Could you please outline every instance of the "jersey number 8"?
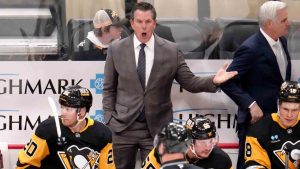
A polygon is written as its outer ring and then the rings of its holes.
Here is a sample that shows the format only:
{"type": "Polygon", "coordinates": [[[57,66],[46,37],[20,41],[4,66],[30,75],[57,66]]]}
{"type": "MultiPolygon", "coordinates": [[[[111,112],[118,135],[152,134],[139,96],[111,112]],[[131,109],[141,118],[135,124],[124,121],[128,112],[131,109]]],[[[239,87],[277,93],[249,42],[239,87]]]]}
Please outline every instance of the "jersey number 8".
{"type": "Polygon", "coordinates": [[[245,148],[245,153],[247,157],[251,157],[252,153],[251,144],[250,143],[246,143],[245,148]]]}

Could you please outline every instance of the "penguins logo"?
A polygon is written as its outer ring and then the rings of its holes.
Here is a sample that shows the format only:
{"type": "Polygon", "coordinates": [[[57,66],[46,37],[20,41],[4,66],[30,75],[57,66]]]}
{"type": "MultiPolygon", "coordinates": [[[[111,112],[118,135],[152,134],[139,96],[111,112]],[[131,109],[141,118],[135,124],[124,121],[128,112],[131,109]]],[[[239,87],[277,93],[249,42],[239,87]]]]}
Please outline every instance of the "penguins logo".
{"type": "Polygon", "coordinates": [[[69,160],[67,157],[65,152],[63,151],[59,151],[58,154],[65,168],[66,169],[71,169],[75,167],[77,169],[94,169],[98,168],[98,162],[100,155],[100,153],[91,149],[87,147],[85,147],[80,149],[75,145],[71,145],[67,150],[69,156],[69,160]],[[70,163],[69,161],[70,159],[70,163]]]}
{"type": "MultiPolygon", "coordinates": [[[[300,144],[300,140],[294,143],[290,141],[286,141],[282,146],[281,148],[273,151],[273,152],[282,163],[284,165],[285,165],[286,155],[285,149],[290,152],[293,148],[293,147],[298,145],[300,144]]],[[[288,167],[291,169],[296,169],[297,161],[294,160],[290,158],[288,162],[288,167]]]]}

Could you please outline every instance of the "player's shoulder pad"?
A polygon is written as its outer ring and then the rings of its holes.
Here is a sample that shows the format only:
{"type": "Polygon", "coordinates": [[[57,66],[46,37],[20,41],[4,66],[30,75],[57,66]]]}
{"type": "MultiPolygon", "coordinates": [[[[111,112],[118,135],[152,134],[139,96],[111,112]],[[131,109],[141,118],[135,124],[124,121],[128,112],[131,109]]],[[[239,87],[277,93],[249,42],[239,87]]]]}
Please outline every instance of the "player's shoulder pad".
{"type": "Polygon", "coordinates": [[[91,119],[95,122],[94,123],[91,127],[92,131],[93,129],[94,135],[94,136],[98,138],[100,140],[105,140],[109,143],[113,142],[112,141],[112,133],[109,127],[102,123],[98,121],[91,119]]]}
{"type": "Polygon", "coordinates": [[[47,140],[50,138],[55,137],[57,137],[56,127],[54,117],[49,117],[49,118],[41,122],[38,126],[35,132],[36,135],[41,138],[47,140]]]}
{"type": "Polygon", "coordinates": [[[249,129],[248,136],[257,137],[255,138],[262,136],[267,136],[268,132],[269,132],[268,129],[269,129],[271,124],[272,124],[272,120],[273,121],[271,116],[268,116],[264,117],[249,127],[249,129]]]}

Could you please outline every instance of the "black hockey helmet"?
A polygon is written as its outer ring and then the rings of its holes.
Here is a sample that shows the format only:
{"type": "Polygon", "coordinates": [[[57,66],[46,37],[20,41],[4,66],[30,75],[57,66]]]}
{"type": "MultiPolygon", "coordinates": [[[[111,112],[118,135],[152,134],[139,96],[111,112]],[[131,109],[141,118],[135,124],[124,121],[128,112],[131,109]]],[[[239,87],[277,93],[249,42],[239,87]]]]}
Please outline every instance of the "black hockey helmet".
{"type": "Polygon", "coordinates": [[[75,108],[79,108],[86,107],[86,111],[89,112],[90,108],[92,105],[92,99],[93,101],[92,95],[89,89],[82,87],[78,85],[73,85],[75,86],[70,86],[66,88],[60,96],[59,98],[59,102],[61,105],[75,108]]]}
{"type": "Polygon", "coordinates": [[[298,82],[294,81],[285,81],[281,86],[279,94],[279,102],[295,102],[300,103],[300,86],[298,82]]]}
{"type": "Polygon", "coordinates": [[[188,131],[183,125],[171,122],[172,123],[169,123],[161,129],[157,135],[156,135],[154,143],[157,148],[160,144],[163,144],[164,146],[164,153],[184,153],[187,149],[191,139],[190,135],[188,132],[188,131]]]}
{"type": "Polygon", "coordinates": [[[212,121],[208,118],[204,116],[200,115],[193,118],[188,119],[188,120],[186,123],[186,128],[190,129],[191,131],[192,139],[206,139],[215,138],[216,136],[216,128],[214,122],[210,122],[212,121]]]}

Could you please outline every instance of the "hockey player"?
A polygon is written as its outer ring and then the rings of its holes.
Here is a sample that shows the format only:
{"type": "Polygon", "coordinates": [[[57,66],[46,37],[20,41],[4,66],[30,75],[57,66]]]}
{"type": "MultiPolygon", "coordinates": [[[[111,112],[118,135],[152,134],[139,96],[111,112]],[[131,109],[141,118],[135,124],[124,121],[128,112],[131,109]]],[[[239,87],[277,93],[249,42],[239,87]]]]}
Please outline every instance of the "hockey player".
{"type": "MultiPolygon", "coordinates": [[[[193,164],[197,166],[205,168],[224,169],[232,169],[232,163],[230,157],[222,150],[219,147],[215,146],[218,141],[218,137],[216,132],[216,128],[213,122],[209,119],[203,116],[198,116],[187,120],[185,127],[191,131],[192,142],[189,146],[189,148],[186,152],[185,156],[188,161],[193,164]]],[[[157,169],[160,167],[160,162],[158,156],[157,150],[155,147],[150,153],[142,165],[143,169],[147,169],[147,166],[151,166],[152,168],[157,169]]]]}
{"type": "Polygon", "coordinates": [[[19,152],[17,164],[17,169],[30,169],[34,168],[53,169],[114,169],[115,167],[112,154],[112,142],[111,133],[108,127],[101,123],[93,120],[87,116],[91,106],[92,106],[92,95],[89,90],[78,85],[68,87],[60,96],[59,101],[61,108],[61,116],[59,121],[61,130],[61,139],[58,139],[58,136],[54,118],[52,117],[42,122],[37,128],[31,139],[24,149],[19,152]]]}
{"type": "Polygon", "coordinates": [[[300,113],[300,86],[298,82],[292,81],[287,81],[282,84],[279,94],[278,106],[278,113],[274,113],[262,119],[250,127],[249,133],[246,138],[245,147],[245,167],[249,169],[264,168],[271,169],[282,169],[286,168],[293,169],[299,168],[299,159],[293,154],[294,150],[299,150],[300,144],[300,113]]]}
{"type": "MultiPolygon", "coordinates": [[[[198,167],[188,163],[185,159],[184,156],[187,149],[190,141],[190,137],[188,132],[185,127],[179,124],[173,123],[169,123],[169,124],[162,128],[155,138],[155,146],[157,147],[159,156],[162,164],[160,168],[163,169],[202,169],[198,167]]],[[[152,167],[147,167],[150,168],[152,167]]]]}
{"type": "Polygon", "coordinates": [[[187,120],[186,127],[190,129],[192,133],[192,139],[193,139],[192,143],[189,147],[189,149],[186,154],[186,158],[189,162],[201,167],[205,168],[224,169],[232,169],[232,163],[230,157],[223,150],[216,146],[218,142],[218,136],[216,130],[215,124],[208,118],[204,116],[198,116],[187,120]]]}

